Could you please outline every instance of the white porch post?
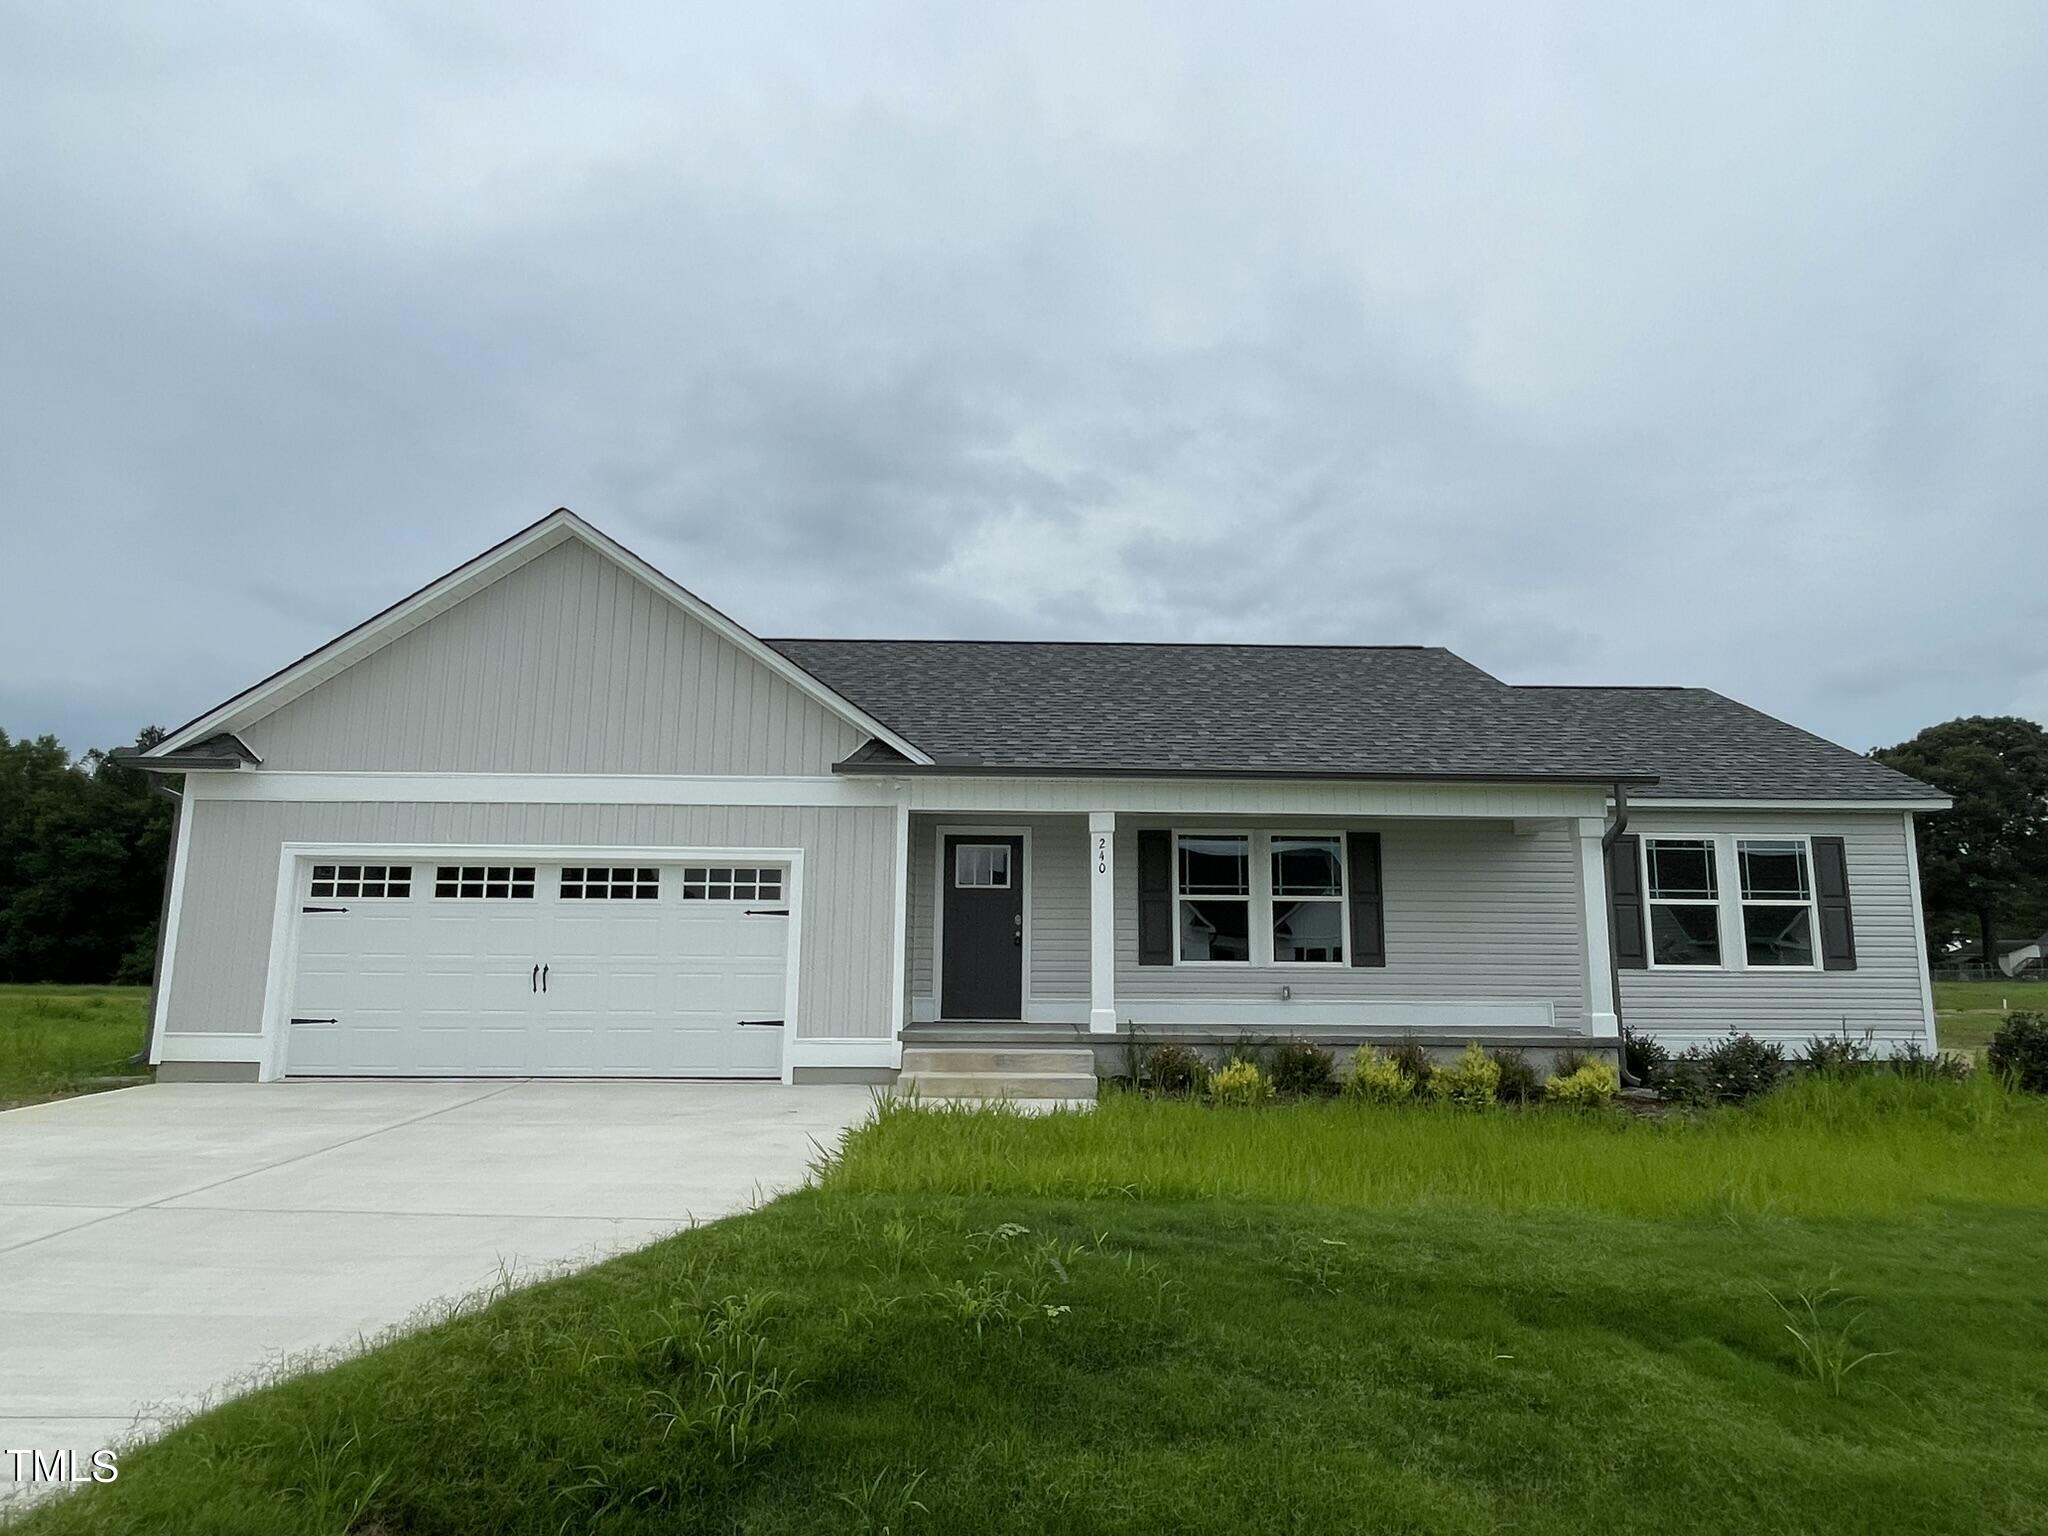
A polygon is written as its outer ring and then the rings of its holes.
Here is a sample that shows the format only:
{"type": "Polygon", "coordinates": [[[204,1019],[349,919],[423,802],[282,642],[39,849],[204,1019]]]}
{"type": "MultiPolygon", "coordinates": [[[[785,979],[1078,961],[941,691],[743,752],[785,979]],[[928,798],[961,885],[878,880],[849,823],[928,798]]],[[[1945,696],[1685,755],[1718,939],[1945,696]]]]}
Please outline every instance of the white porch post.
{"type": "Polygon", "coordinates": [[[1090,967],[1090,1032],[1113,1033],[1116,1027],[1114,992],[1115,938],[1114,842],[1116,817],[1113,811],[1090,811],[1089,816],[1090,967]]]}
{"type": "Polygon", "coordinates": [[[1615,994],[1607,897],[1605,853],[1601,845],[1605,821],[1600,817],[1578,817],[1576,823],[1580,854],[1586,969],[1586,1017],[1584,1032],[1589,1036],[1612,1039],[1619,1036],[1619,1022],[1615,994]]]}

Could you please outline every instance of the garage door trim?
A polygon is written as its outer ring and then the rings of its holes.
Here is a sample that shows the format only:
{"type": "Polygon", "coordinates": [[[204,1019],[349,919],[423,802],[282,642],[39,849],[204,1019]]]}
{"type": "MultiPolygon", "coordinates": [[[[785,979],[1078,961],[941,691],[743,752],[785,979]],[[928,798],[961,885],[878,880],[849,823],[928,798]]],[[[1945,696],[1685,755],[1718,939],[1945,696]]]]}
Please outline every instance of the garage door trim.
{"type": "Polygon", "coordinates": [[[782,1032],[781,1081],[793,1083],[793,1048],[801,1027],[800,966],[804,890],[802,849],[767,847],[656,847],[582,844],[573,845],[287,841],[281,847],[262,1017],[261,1078],[267,1082],[283,1077],[292,990],[298,962],[299,895],[302,867],[316,861],[430,862],[505,862],[510,855],[533,863],[620,862],[667,864],[687,862],[778,863],[789,868],[786,896],[790,924],[785,975],[785,1024],[782,1032]]]}

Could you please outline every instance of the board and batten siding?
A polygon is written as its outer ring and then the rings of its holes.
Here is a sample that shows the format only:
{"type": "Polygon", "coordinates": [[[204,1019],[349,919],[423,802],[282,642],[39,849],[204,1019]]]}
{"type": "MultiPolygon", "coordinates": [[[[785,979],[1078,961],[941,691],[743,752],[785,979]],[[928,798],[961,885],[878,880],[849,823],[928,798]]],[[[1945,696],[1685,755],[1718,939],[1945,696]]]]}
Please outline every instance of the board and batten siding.
{"type": "MultiPolygon", "coordinates": [[[[1902,813],[1633,811],[1627,831],[1635,836],[1839,836],[1844,839],[1857,963],[1854,971],[1624,969],[1620,974],[1622,1014],[1628,1027],[1681,1044],[1715,1040],[1732,1030],[1799,1045],[1814,1035],[1871,1032],[1878,1043],[1927,1042],[1925,973],[1912,896],[1912,847],[1902,813]]],[[[1717,870],[1723,888],[1739,890],[1736,869],[1717,870]]],[[[1724,943],[1740,943],[1740,931],[1724,934],[1724,943]]]]}
{"type": "MultiPolygon", "coordinates": [[[[1030,830],[1030,881],[1026,894],[1031,950],[1025,1002],[1066,1002],[1084,1020],[1089,993],[1089,895],[1087,885],[1087,824],[1085,816],[1005,816],[986,823],[1030,830]]],[[[937,865],[939,827],[973,827],[979,819],[967,813],[913,814],[911,823],[907,977],[909,998],[919,1001],[919,1013],[928,1017],[936,1007],[934,957],[939,873],[937,865]]]]}
{"type": "Polygon", "coordinates": [[[1585,948],[1577,841],[1570,821],[1556,821],[1524,834],[1499,821],[1286,819],[1206,823],[1220,830],[1376,831],[1381,835],[1387,962],[1385,967],[1140,966],[1137,954],[1137,832],[1148,827],[1200,830],[1199,820],[1136,816],[1119,819],[1114,876],[1118,909],[1115,984],[1119,1012],[1142,1002],[1276,1002],[1283,985],[1302,1003],[1370,1002],[1374,1004],[1548,1001],[1556,1027],[1577,1030],[1585,1020],[1585,948]]]}
{"type": "Polygon", "coordinates": [[[576,804],[232,801],[197,799],[183,809],[192,820],[164,1033],[246,1033],[259,1038],[283,843],[488,847],[516,853],[522,846],[656,848],[801,848],[804,853],[797,1032],[800,1038],[876,1038],[890,1036],[896,812],[888,807],[751,807],[576,804]]]}
{"type": "Polygon", "coordinates": [[[753,775],[823,774],[868,737],[677,607],[672,601],[579,540],[555,546],[269,714],[237,728],[267,768],[324,772],[359,771],[753,775]]]}

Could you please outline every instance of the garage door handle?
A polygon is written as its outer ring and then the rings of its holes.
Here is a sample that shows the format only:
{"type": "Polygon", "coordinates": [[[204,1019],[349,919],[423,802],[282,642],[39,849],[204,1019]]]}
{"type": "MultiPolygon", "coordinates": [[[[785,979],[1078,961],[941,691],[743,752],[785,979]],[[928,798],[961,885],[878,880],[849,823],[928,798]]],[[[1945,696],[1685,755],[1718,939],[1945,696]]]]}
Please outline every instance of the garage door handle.
{"type": "Polygon", "coordinates": [[[738,1021],[739,1027],[784,1027],[785,1023],[784,1019],[743,1019],[738,1021]]]}
{"type": "Polygon", "coordinates": [[[549,966],[544,964],[541,968],[540,975],[540,989],[544,993],[548,990],[548,978],[549,966]]]}
{"type": "Polygon", "coordinates": [[[303,913],[309,914],[332,913],[346,913],[348,908],[341,906],[304,905],[301,909],[303,913]]]}
{"type": "Polygon", "coordinates": [[[539,981],[540,967],[537,963],[533,968],[530,980],[531,990],[537,994],[539,990],[539,981]]]}
{"type": "Polygon", "coordinates": [[[288,1022],[293,1025],[333,1025],[338,1023],[338,1018],[315,1018],[293,1017],[288,1022]]]}
{"type": "Polygon", "coordinates": [[[790,916],[788,909],[748,909],[745,914],[749,916],[790,916]]]}

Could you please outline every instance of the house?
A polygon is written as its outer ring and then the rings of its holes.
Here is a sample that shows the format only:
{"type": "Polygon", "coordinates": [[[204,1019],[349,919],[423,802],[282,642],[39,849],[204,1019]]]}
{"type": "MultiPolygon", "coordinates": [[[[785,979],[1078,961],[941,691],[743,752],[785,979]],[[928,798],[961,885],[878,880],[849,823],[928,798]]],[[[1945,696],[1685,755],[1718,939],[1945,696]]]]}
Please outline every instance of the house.
{"type": "Polygon", "coordinates": [[[134,763],[183,778],[150,1050],[163,1079],[251,1080],[304,1075],[642,1075],[889,1081],[913,1050],[1058,1050],[1060,1064],[1117,1061],[1131,1040],[1229,1041],[1245,1034],[1613,1049],[1621,1020],[1680,1046],[1738,1028],[1789,1041],[1835,1030],[1932,1045],[1932,1010],[1917,896],[1914,815],[1947,805],[1935,789],[1699,688],[1511,687],[1442,648],[759,639],[571,513],[561,509],[176,731],[134,763]]]}

